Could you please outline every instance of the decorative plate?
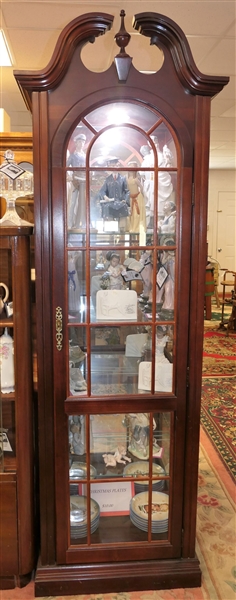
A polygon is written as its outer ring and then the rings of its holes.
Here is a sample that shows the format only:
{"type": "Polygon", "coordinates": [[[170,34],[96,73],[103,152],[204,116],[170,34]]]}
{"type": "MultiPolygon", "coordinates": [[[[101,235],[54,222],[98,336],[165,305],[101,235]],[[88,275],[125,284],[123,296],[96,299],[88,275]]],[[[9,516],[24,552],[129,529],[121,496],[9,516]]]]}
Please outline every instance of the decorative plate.
{"type": "MultiPolygon", "coordinates": [[[[152,501],[151,505],[152,509],[152,521],[156,522],[165,521],[168,519],[169,505],[169,496],[162,492],[156,491],[152,491],[152,501]]],[[[149,520],[148,519],[148,492],[142,492],[132,497],[130,504],[130,511],[138,517],[145,521],[149,520]]]]}
{"type": "MultiPolygon", "coordinates": [[[[73,462],[70,468],[69,473],[70,479],[76,480],[77,479],[87,479],[87,467],[86,463],[79,462],[75,461],[76,462],[73,462]]],[[[96,478],[97,474],[97,472],[95,468],[91,465],[90,468],[90,479],[92,479],[96,478]]]]}
{"type": "MultiPolygon", "coordinates": [[[[72,495],[74,496],[70,496],[70,522],[72,526],[74,525],[78,527],[82,527],[86,524],[87,525],[87,496],[76,496],[72,495]]],[[[90,500],[91,514],[91,524],[97,519],[99,519],[100,512],[100,508],[97,502],[91,498],[90,500]]]]}
{"type": "MultiPolygon", "coordinates": [[[[123,476],[126,477],[132,477],[136,478],[141,477],[139,478],[146,477],[149,473],[149,462],[147,461],[137,461],[126,465],[123,471],[123,476]]],[[[161,475],[165,475],[165,471],[164,470],[159,464],[153,463],[152,464],[152,475],[155,476],[161,475]]],[[[141,483],[144,485],[148,485],[148,480],[143,480],[139,483],[141,483]]]]}

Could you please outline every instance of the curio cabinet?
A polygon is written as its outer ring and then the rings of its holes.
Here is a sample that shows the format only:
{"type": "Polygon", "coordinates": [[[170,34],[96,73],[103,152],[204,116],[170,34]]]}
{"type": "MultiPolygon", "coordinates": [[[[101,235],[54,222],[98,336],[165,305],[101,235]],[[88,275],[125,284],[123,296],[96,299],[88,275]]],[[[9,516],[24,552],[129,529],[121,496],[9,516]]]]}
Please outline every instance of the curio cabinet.
{"type": "Polygon", "coordinates": [[[22,587],[30,581],[35,564],[35,534],[34,519],[36,513],[34,495],[35,490],[34,467],[34,417],[33,404],[34,400],[33,389],[31,342],[32,331],[31,326],[31,290],[30,267],[30,241],[34,227],[8,224],[0,224],[0,264],[1,272],[0,297],[0,459],[0,589],[22,587]]]}
{"type": "Polygon", "coordinates": [[[92,41],[95,54],[97,38],[112,29],[113,15],[101,13],[88,13],[72,21],[61,33],[50,63],[43,71],[14,73],[33,117],[36,290],[37,313],[41,548],[35,583],[36,596],[200,586],[201,576],[198,559],[195,555],[195,534],[205,267],[210,105],[212,97],[226,85],[228,78],[202,75],[196,67],[185,35],[172,20],[156,13],[144,13],[134,16],[133,25],[136,35],[147,36],[163,58],[161,67],[152,74],[141,73],[133,66],[128,47],[129,37],[124,25],[124,11],[121,11],[121,26],[116,35],[117,53],[110,67],[102,72],[92,72],[84,64],[81,56],[84,45],[92,41]]]}

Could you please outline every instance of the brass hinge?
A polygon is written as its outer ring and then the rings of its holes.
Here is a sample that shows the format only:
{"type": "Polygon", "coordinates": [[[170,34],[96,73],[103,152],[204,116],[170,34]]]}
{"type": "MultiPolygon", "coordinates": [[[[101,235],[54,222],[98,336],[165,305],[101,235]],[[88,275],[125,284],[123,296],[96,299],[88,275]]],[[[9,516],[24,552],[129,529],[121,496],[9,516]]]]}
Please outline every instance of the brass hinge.
{"type": "Polygon", "coordinates": [[[187,367],[186,383],[187,388],[188,388],[190,384],[190,380],[189,377],[190,369],[191,368],[187,367]]]}
{"type": "Polygon", "coordinates": [[[62,332],[63,326],[63,321],[62,308],[58,306],[59,307],[56,307],[55,315],[55,319],[56,339],[56,347],[58,351],[61,351],[62,349],[63,336],[62,332]]]}

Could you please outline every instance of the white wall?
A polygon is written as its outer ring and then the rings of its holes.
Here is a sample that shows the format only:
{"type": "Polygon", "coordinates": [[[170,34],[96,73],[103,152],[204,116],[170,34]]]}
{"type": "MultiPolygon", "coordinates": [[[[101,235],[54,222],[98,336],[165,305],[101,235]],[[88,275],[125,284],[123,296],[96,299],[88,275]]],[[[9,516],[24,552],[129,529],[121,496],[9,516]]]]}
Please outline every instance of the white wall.
{"type": "Polygon", "coordinates": [[[209,173],[208,213],[208,254],[220,262],[221,268],[225,268],[236,271],[235,248],[236,250],[235,239],[235,218],[228,213],[234,209],[234,215],[235,213],[236,183],[236,170],[216,170],[212,169],[209,173]],[[218,247],[222,247],[222,252],[218,253],[218,247]],[[227,214],[227,203],[229,208],[227,214]]]}

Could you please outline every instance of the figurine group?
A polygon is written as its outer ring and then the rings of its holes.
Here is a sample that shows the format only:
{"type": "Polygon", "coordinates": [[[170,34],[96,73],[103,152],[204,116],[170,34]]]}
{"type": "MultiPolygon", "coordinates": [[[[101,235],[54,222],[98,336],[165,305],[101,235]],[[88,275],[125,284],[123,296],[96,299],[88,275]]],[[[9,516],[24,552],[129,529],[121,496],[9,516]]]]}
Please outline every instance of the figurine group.
{"type": "MultiPolygon", "coordinates": [[[[167,168],[172,166],[173,155],[165,143],[161,151],[156,135],[150,137],[150,141],[140,148],[140,155],[143,160],[139,166],[137,160],[133,160],[128,163],[129,170],[126,176],[117,169],[123,165],[118,157],[109,156],[106,161],[105,180],[95,196],[100,205],[100,213],[103,220],[117,220],[119,224],[119,230],[137,233],[146,232],[149,227],[153,227],[153,222],[155,199],[154,180],[152,167],[167,168]]],[[[67,173],[67,213],[68,229],[75,229],[84,230],[86,225],[86,194],[85,177],[86,153],[85,149],[86,137],[82,132],[74,137],[74,149],[70,154],[68,151],[66,166],[71,168],[67,173]]],[[[164,204],[167,199],[173,200],[173,186],[170,173],[164,170],[158,173],[158,211],[159,219],[164,218],[164,204]]]]}
{"type": "MultiPolygon", "coordinates": [[[[140,459],[141,460],[146,460],[149,456],[150,421],[149,414],[145,413],[130,413],[125,416],[124,424],[128,427],[128,435],[129,439],[128,450],[132,456],[140,459]]],[[[126,464],[126,462],[132,462],[131,458],[127,456],[127,452],[124,446],[118,446],[114,453],[106,453],[102,455],[106,466],[114,467],[118,464],[126,464]]],[[[154,453],[161,449],[153,438],[154,453]]],[[[156,424],[155,419],[153,419],[152,428],[156,430],[156,424]]]]}
{"type": "MultiPolygon", "coordinates": [[[[126,425],[128,432],[128,450],[133,457],[137,457],[141,460],[145,460],[149,457],[150,418],[147,413],[130,413],[125,416],[124,424],[126,425]]],[[[85,416],[81,415],[80,416],[74,415],[69,417],[68,421],[69,433],[69,450],[71,454],[82,455],[86,452],[85,427],[85,416]]],[[[107,453],[103,453],[102,456],[106,467],[116,467],[117,464],[124,464],[132,462],[132,458],[127,455],[127,448],[123,445],[118,445],[114,452],[107,453]]],[[[153,447],[155,452],[160,449],[160,448],[153,437],[153,447]]],[[[153,432],[156,428],[156,423],[154,418],[153,420],[152,426],[153,432]]],[[[92,439],[90,443],[92,444],[92,439]]]]}

